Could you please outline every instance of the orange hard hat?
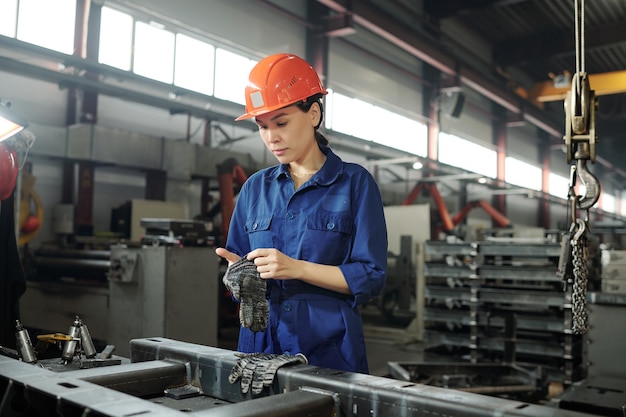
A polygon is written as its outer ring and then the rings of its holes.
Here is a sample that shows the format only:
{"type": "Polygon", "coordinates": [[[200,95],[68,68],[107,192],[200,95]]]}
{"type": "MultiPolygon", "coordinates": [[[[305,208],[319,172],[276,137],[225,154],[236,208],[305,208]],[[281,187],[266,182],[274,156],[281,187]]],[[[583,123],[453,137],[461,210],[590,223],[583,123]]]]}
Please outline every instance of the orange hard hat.
{"type": "Polygon", "coordinates": [[[298,102],[304,101],[314,95],[323,95],[328,94],[318,75],[311,65],[300,57],[292,54],[281,53],[268,56],[257,63],[250,73],[248,85],[245,90],[246,108],[246,113],[238,117],[237,121],[265,114],[298,102]]]}
{"type": "Polygon", "coordinates": [[[8,148],[4,143],[0,143],[0,201],[9,198],[14,190],[19,170],[16,152],[13,150],[8,148]]]}

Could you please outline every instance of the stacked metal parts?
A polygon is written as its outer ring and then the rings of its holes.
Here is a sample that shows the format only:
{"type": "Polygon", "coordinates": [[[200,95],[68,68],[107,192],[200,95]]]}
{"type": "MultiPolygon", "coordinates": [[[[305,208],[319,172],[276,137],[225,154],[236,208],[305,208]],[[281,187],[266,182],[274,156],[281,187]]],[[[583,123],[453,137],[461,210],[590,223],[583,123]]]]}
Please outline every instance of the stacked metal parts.
{"type": "MultiPolygon", "coordinates": [[[[564,289],[562,281],[556,274],[561,244],[548,239],[530,243],[503,239],[504,240],[455,243],[432,241],[425,244],[425,317],[427,356],[432,356],[431,360],[441,360],[474,363],[501,363],[519,366],[542,373],[536,389],[546,391],[550,388],[569,384],[585,377],[584,336],[572,331],[573,308],[571,286],[564,289]]],[[[592,282],[596,271],[592,268],[589,273],[592,282]]]]}

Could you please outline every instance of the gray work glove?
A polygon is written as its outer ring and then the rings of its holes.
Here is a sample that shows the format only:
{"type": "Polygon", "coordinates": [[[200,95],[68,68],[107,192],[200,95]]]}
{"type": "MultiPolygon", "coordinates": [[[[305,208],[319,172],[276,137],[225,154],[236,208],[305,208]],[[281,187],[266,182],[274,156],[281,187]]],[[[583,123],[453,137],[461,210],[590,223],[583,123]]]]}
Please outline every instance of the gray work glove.
{"type": "Polygon", "coordinates": [[[269,316],[269,303],[266,297],[266,281],[261,278],[254,263],[243,257],[229,266],[223,278],[223,282],[234,298],[240,301],[239,317],[241,325],[248,328],[254,332],[264,331],[267,328],[269,316]]]}
{"type": "Polygon", "coordinates": [[[249,390],[251,385],[253,394],[258,394],[262,392],[263,388],[272,384],[278,369],[283,366],[298,364],[308,364],[307,358],[301,352],[295,355],[285,354],[251,353],[247,354],[238,352],[234,354],[240,358],[232,369],[229,376],[229,381],[232,385],[241,378],[241,390],[242,394],[246,394],[249,390]]]}

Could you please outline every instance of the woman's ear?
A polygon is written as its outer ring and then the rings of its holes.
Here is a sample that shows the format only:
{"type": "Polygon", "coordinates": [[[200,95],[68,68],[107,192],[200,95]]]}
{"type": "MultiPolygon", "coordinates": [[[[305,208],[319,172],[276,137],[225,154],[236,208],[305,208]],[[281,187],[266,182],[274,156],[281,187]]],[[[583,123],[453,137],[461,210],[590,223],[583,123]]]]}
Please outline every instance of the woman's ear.
{"type": "Polygon", "coordinates": [[[320,106],[318,102],[314,102],[311,106],[309,110],[309,113],[313,127],[317,127],[319,123],[321,115],[321,111],[320,106]]]}

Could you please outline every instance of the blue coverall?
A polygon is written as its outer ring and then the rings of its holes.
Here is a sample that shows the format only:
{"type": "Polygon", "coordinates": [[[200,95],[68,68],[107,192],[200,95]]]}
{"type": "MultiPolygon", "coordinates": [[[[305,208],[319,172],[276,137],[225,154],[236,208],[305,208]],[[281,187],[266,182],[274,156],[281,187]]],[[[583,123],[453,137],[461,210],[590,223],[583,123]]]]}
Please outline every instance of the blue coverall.
{"type": "Polygon", "coordinates": [[[264,332],[253,332],[243,327],[239,330],[238,351],[249,353],[254,352],[304,354],[312,365],[345,371],[369,373],[362,321],[358,307],[382,293],[386,278],[388,241],[382,201],[378,187],[370,173],[360,165],[344,162],[327,147],[321,147],[327,158],[322,168],[299,189],[295,190],[287,165],[278,165],[255,172],[243,185],[231,220],[226,248],[242,257],[256,248],[275,248],[293,258],[321,264],[340,266],[353,295],[345,295],[308,284],[300,280],[267,280],[270,308],[269,325],[264,332]]]}

